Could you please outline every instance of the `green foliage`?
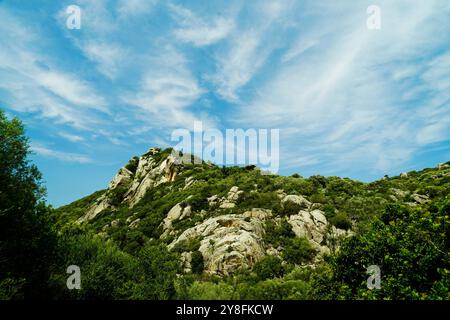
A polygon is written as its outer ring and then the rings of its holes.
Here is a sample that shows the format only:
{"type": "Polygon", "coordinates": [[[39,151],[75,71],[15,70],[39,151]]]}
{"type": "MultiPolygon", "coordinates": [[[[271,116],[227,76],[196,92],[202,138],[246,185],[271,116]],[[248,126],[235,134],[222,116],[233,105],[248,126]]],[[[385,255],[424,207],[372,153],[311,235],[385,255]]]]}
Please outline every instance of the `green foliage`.
{"type": "Polygon", "coordinates": [[[315,254],[315,250],[307,239],[303,238],[293,238],[286,246],[283,252],[283,258],[288,262],[295,264],[300,264],[309,262],[313,258],[315,254]]]}
{"type": "Polygon", "coordinates": [[[54,291],[53,295],[57,298],[84,299],[121,299],[132,296],[134,283],[139,283],[143,275],[139,268],[139,264],[137,260],[131,256],[123,252],[110,241],[105,241],[99,237],[85,234],[74,236],[62,235],[59,242],[59,260],[58,267],[53,275],[50,282],[54,291]],[[70,265],[76,265],[80,267],[81,275],[81,290],[67,290],[66,285],[67,274],[65,269],[70,265]]]}
{"type": "Polygon", "coordinates": [[[282,261],[280,258],[273,256],[266,256],[263,258],[254,265],[253,270],[256,274],[259,280],[265,280],[269,278],[281,277],[284,272],[282,265],[282,261]]]}
{"type": "Polygon", "coordinates": [[[140,264],[145,276],[145,281],[137,284],[139,291],[131,298],[165,300],[174,298],[176,293],[174,284],[176,279],[176,274],[180,271],[179,262],[179,258],[177,254],[168,251],[167,247],[163,244],[146,246],[141,252],[138,257],[140,264]]]}
{"type": "Polygon", "coordinates": [[[254,285],[250,286],[245,286],[245,291],[241,293],[241,299],[264,300],[297,300],[308,299],[308,293],[310,289],[308,282],[297,280],[270,279],[263,281],[259,282],[254,285]]]}
{"type": "Polygon", "coordinates": [[[173,251],[176,252],[184,252],[197,251],[200,247],[200,242],[201,240],[197,238],[193,239],[181,241],[180,241],[174,246],[173,251]]]}
{"type": "Polygon", "coordinates": [[[196,250],[197,251],[192,252],[191,262],[191,266],[192,272],[196,274],[200,274],[203,272],[204,268],[204,260],[203,256],[200,251],[196,250]]]}
{"type": "Polygon", "coordinates": [[[280,215],[286,216],[295,215],[299,213],[299,212],[303,207],[300,205],[296,203],[289,201],[288,201],[283,204],[281,209],[279,212],[280,215]]]}
{"type": "Polygon", "coordinates": [[[133,158],[129,160],[129,161],[125,167],[127,169],[133,173],[135,173],[137,169],[139,162],[139,157],[135,156],[133,158]]]}
{"type": "Polygon", "coordinates": [[[374,221],[367,233],[348,239],[332,262],[332,276],[328,285],[324,286],[321,297],[337,298],[388,299],[450,299],[449,280],[450,264],[449,255],[450,239],[449,200],[430,207],[434,210],[418,209],[410,209],[400,206],[389,206],[382,217],[383,221],[374,221]],[[369,290],[366,286],[366,268],[371,265],[380,265],[382,275],[381,290],[369,290]]]}
{"type": "Polygon", "coordinates": [[[135,256],[122,252],[112,241],[105,241],[99,237],[88,234],[74,235],[69,232],[60,236],[59,247],[59,258],[58,267],[53,274],[50,283],[53,297],[62,299],[169,299],[175,296],[174,282],[179,268],[178,256],[168,251],[165,245],[147,245],[135,256]],[[80,267],[81,275],[81,290],[67,290],[66,285],[67,274],[65,268],[70,265],[76,265],[80,267]]]}
{"type": "Polygon", "coordinates": [[[230,285],[222,282],[218,283],[206,282],[194,282],[187,288],[187,292],[186,294],[190,299],[195,300],[229,300],[233,299],[234,295],[234,288],[230,285]]]}
{"type": "Polygon", "coordinates": [[[329,222],[337,228],[345,230],[347,230],[351,229],[352,225],[351,221],[348,215],[349,214],[347,214],[343,212],[338,212],[338,213],[333,216],[333,217],[329,219],[329,222]]]}
{"type": "MultiPolygon", "coordinates": [[[[77,299],[404,299],[450,299],[449,215],[450,167],[431,168],[409,173],[407,177],[392,177],[370,183],[364,183],[346,178],[317,176],[304,178],[297,174],[287,177],[263,174],[253,166],[221,168],[210,164],[179,164],[175,181],[160,184],[148,190],[141,201],[131,208],[122,200],[130,186],[124,183],[113,190],[103,190],[55,210],[44,205],[40,172],[27,159],[29,152],[23,126],[18,119],[8,120],[0,111],[0,299],[34,298],[77,299]],[[249,270],[240,270],[231,275],[218,277],[204,272],[204,257],[199,251],[201,238],[180,242],[170,252],[166,246],[187,229],[197,225],[206,219],[225,214],[239,214],[253,208],[271,209],[273,215],[264,223],[263,246],[278,249],[281,257],[265,256],[249,270]],[[303,208],[292,202],[281,204],[280,192],[306,196],[316,209],[321,209],[332,226],[354,231],[354,236],[345,239],[339,249],[331,248],[331,254],[321,262],[314,260],[314,267],[309,266],[317,253],[308,240],[296,237],[287,219],[303,208]],[[171,208],[177,204],[191,207],[192,215],[172,222],[173,235],[162,239],[162,222],[171,208]],[[105,192],[113,206],[88,223],[79,225],[74,222],[105,192]],[[224,210],[208,204],[207,197],[225,198],[233,185],[243,192],[232,209],[224,210]],[[66,288],[66,267],[73,264],[81,267],[82,289],[70,291],[66,288]],[[368,290],[366,269],[371,265],[379,265],[382,273],[381,290],[368,290]],[[191,252],[192,273],[184,274],[180,267],[181,252],[191,252]],[[196,181],[185,189],[185,182],[188,177],[196,181]],[[139,224],[131,229],[128,222],[139,219],[139,224]],[[426,201],[417,202],[417,194],[426,201]]],[[[167,148],[152,156],[157,166],[173,152],[167,148]]],[[[135,175],[139,158],[133,157],[125,167],[135,175]]],[[[230,253],[234,249],[230,244],[226,250],[230,253]]],[[[333,237],[327,237],[330,248],[333,237]]]]}
{"type": "Polygon", "coordinates": [[[264,241],[271,244],[276,247],[280,246],[284,246],[290,243],[295,236],[294,232],[292,230],[292,226],[283,218],[278,225],[272,221],[266,221],[265,228],[264,241]]]}
{"type": "Polygon", "coordinates": [[[108,191],[108,193],[107,195],[110,200],[110,204],[114,206],[119,206],[122,201],[129,187],[129,185],[125,184],[124,185],[120,185],[115,188],[115,189],[108,191]]]}
{"type": "Polygon", "coordinates": [[[0,109],[0,295],[6,298],[33,297],[44,297],[46,293],[46,284],[50,273],[49,266],[53,259],[56,242],[54,233],[50,225],[50,209],[42,202],[45,191],[41,184],[41,175],[36,166],[30,163],[27,157],[30,153],[28,141],[24,134],[24,128],[21,122],[17,119],[8,120],[0,109]]]}

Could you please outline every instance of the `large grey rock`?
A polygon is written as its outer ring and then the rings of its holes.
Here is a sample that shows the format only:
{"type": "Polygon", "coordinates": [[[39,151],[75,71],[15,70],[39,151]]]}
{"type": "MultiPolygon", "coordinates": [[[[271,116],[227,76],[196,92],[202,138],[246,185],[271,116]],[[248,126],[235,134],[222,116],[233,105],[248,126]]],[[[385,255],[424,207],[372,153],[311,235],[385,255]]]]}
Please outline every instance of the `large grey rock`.
{"type": "Polygon", "coordinates": [[[161,237],[164,238],[171,234],[173,234],[173,230],[172,223],[177,220],[181,220],[185,218],[190,217],[192,213],[192,210],[190,206],[183,206],[180,202],[170,209],[167,215],[164,219],[162,223],[163,231],[163,233],[161,237]]]}
{"type": "Polygon", "coordinates": [[[344,230],[338,229],[333,226],[330,226],[323,212],[319,210],[314,210],[310,212],[303,210],[301,210],[298,214],[290,216],[288,222],[292,227],[292,230],[297,237],[303,237],[309,240],[312,245],[322,254],[330,252],[330,241],[332,241],[349,235],[350,233],[344,230]]]}
{"type": "Polygon", "coordinates": [[[176,164],[178,161],[176,157],[171,154],[158,165],[156,164],[154,159],[149,155],[145,155],[140,158],[136,173],[136,177],[131,187],[128,191],[125,196],[124,202],[129,202],[129,206],[132,207],[136,205],[145,195],[148,190],[166,182],[174,181],[177,173],[176,168],[176,164]]]}
{"type": "Polygon", "coordinates": [[[233,208],[236,206],[236,202],[243,193],[244,192],[237,187],[238,186],[235,186],[231,187],[226,197],[219,198],[216,194],[208,198],[207,199],[208,203],[210,207],[217,207],[221,209],[228,209],[233,208]]]}
{"type": "MultiPolygon", "coordinates": [[[[98,216],[104,210],[112,208],[111,201],[108,196],[108,192],[106,192],[97,199],[93,205],[91,205],[85,214],[77,220],[77,223],[80,223],[91,220],[98,216]]],[[[132,179],[133,173],[123,166],[112,179],[108,186],[108,191],[113,190],[120,186],[127,185],[132,179]]]]}
{"type": "Polygon", "coordinates": [[[205,269],[206,273],[226,275],[233,272],[241,268],[248,268],[252,266],[265,255],[264,245],[262,239],[264,232],[263,221],[272,215],[270,210],[260,209],[253,209],[240,215],[223,215],[205,220],[200,224],[186,230],[176,239],[169,246],[170,250],[179,243],[185,241],[191,241],[195,239],[201,239],[199,250],[204,257],[205,269]]]}
{"type": "Polygon", "coordinates": [[[296,204],[306,209],[310,207],[311,205],[311,204],[307,199],[300,195],[287,195],[282,199],[282,203],[291,202],[296,204]]]}
{"type": "Polygon", "coordinates": [[[91,220],[106,209],[114,209],[111,203],[109,196],[118,186],[127,186],[127,189],[123,196],[122,203],[126,203],[131,207],[135,206],[145,195],[148,190],[166,182],[170,182],[175,180],[177,173],[178,158],[172,154],[158,164],[154,157],[160,150],[156,148],[151,148],[148,152],[139,158],[136,172],[132,172],[125,167],[121,168],[109,184],[106,192],[96,200],[94,204],[89,208],[83,216],[78,219],[79,223],[91,220]]]}
{"type": "Polygon", "coordinates": [[[416,203],[420,204],[424,204],[430,202],[430,201],[428,196],[415,193],[410,196],[413,198],[416,203]]]}
{"type": "Polygon", "coordinates": [[[90,207],[85,214],[76,221],[77,223],[81,223],[92,220],[93,219],[98,216],[101,212],[107,209],[111,208],[109,197],[108,199],[105,194],[98,198],[94,204],[90,206],[90,207]]]}

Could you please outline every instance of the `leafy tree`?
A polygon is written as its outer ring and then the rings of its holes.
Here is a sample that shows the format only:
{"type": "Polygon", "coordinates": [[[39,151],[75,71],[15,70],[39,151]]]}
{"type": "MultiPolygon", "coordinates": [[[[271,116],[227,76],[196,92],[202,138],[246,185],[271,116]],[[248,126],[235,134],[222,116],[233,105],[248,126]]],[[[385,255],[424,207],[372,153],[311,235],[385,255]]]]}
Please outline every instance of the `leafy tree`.
{"type": "Polygon", "coordinates": [[[73,230],[66,230],[65,234],[61,235],[58,248],[59,258],[58,267],[52,276],[50,283],[53,290],[53,294],[54,298],[65,299],[92,299],[96,300],[111,299],[122,299],[131,297],[140,291],[136,284],[145,281],[145,275],[136,258],[123,252],[111,241],[105,241],[99,237],[80,230],[81,234],[73,230]],[[76,265],[80,267],[81,277],[81,290],[68,290],[66,286],[66,278],[67,280],[66,268],[71,265],[76,265]]]}
{"type": "Polygon", "coordinates": [[[158,245],[148,245],[141,251],[138,257],[142,268],[146,278],[146,282],[138,284],[140,290],[139,295],[147,299],[151,299],[162,300],[174,298],[176,294],[174,283],[176,279],[176,275],[180,268],[179,263],[178,255],[168,251],[167,246],[160,244],[158,245]]]}
{"type": "Polygon", "coordinates": [[[347,214],[343,212],[339,212],[331,218],[330,219],[330,223],[336,227],[342,229],[347,230],[351,229],[352,225],[351,221],[347,214]]]}
{"type": "Polygon", "coordinates": [[[315,254],[315,249],[311,245],[309,241],[305,238],[294,238],[285,248],[283,254],[283,258],[288,262],[295,264],[300,264],[305,263],[311,260],[315,254]]]}
{"type": "Polygon", "coordinates": [[[49,223],[49,210],[43,202],[45,191],[41,184],[41,175],[36,166],[30,163],[28,157],[30,153],[29,142],[24,133],[24,128],[21,122],[16,118],[9,120],[0,109],[0,246],[0,289],[7,298],[18,298],[41,297],[45,296],[47,280],[50,272],[49,265],[54,255],[55,239],[49,223]],[[3,288],[8,288],[6,294],[3,288]]]}
{"type": "Polygon", "coordinates": [[[328,284],[324,286],[320,297],[342,298],[385,299],[450,299],[450,261],[449,257],[450,239],[450,209],[449,200],[447,199],[438,205],[430,206],[430,211],[422,208],[411,209],[401,206],[389,206],[381,220],[374,221],[367,233],[352,237],[346,241],[337,255],[331,262],[332,274],[328,284]],[[378,265],[381,270],[381,290],[369,290],[366,285],[367,276],[366,271],[370,265],[378,265]]]}
{"type": "Polygon", "coordinates": [[[281,259],[275,256],[266,256],[259,261],[254,265],[253,270],[256,273],[259,280],[265,280],[269,278],[273,278],[282,276],[284,272],[281,259]]]}

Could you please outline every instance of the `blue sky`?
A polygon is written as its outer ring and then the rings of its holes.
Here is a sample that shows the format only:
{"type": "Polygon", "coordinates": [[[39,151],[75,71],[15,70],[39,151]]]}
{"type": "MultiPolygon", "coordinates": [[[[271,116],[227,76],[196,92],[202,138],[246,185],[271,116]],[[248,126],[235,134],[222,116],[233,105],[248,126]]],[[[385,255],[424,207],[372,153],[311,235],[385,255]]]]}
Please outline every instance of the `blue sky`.
{"type": "Polygon", "coordinates": [[[169,146],[171,132],[177,128],[192,128],[194,120],[201,120],[210,128],[276,128],[280,130],[280,174],[337,175],[368,181],[410,170],[428,167],[450,160],[450,4],[447,0],[435,1],[185,1],[130,0],[124,1],[4,1],[0,3],[0,106],[10,116],[18,116],[25,122],[34,153],[33,159],[43,173],[47,187],[49,203],[58,206],[104,188],[120,166],[134,155],[142,154],[151,146],[169,146]],[[82,8],[80,31],[66,28],[66,7],[73,4],[82,8]],[[366,27],[367,7],[374,4],[381,8],[381,30],[370,30],[366,27]]]}

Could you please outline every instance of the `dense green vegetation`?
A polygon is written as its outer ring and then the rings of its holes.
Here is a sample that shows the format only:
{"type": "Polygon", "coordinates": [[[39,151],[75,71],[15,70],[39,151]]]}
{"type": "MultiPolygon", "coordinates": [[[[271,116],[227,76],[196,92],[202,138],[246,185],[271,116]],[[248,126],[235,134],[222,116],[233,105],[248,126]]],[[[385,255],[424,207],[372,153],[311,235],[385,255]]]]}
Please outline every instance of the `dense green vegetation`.
{"type": "Polygon", "coordinates": [[[51,209],[46,207],[43,201],[45,190],[41,184],[41,175],[36,167],[26,159],[29,152],[28,140],[24,134],[24,127],[18,119],[8,120],[0,109],[0,298],[6,299],[11,298],[27,298],[42,297],[47,294],[45,289],[50,273],[50,267],[56,248],[56,239],[49,222],[49,213],[51,209]]]}
{"type": "MultiPolygon", "coordinates": [[[[264,175],[253,167],[220,167],[204,163],[196,166],[185,164],[175,181],[163,183],[151,189],[133,209],[121,203],[127,186],[121,186],[108,195],[112,200],[113,209],[107,209],[87,224],[74,223],[107,190],[103,190],[55,210],[45,205],[40,172],[27,159],[29,149],[23,126],[18,119],[9,120],[0,112],[0,299],[41,298],[66,299],[450,299],[450,167],[432,168],[410,173],[405,177],[391,177],[367,184],[346,178],[315,176],[304,178],[297,174],[288,177],[264,175]],[[281,257],[266,255],[250,269],[243,269],[230,275],[219,276],[206,273],[199,238],[178,243],[171,251],[167,248],[173,236],[161,238],[163,221],[170,209],[179,204],[191,207],[194,214],[185,219],[173,222],[175,232],[181,232],[219,214],[239,214],[254,208],[270,209],[276,218],[264,223],[264,242],[281,249],[281,257]],[[315,250],[306,239],[296,237],[288,220],[289,216],[298,212],[301,207],[292,203],[281,204],[278,195],[279,190],[291,195],[303,195],[325,214],[329,222],[338,228],[352,230],[353,235],[345,239],[321,261],[314,261],[315,250]],[[235,207],[218,211],[205,200],[212,196],[225,197],[232,186],[238,186],[243,192],[237,200],[235,207]],[[77,264],[82,271],[82,290],[68,290],[66,267],[77,264]],[[377,264],[381,270],[381,289],[367,289],[367,267],[377,264]],[[187,251],[192,252],[191,272],[184,272],[180,265],[180,256],[187,251]],[[134,228],[129,228],[126,222],[140,218],[140,223],[134,228]],[[188,177],[196,181],[188,188],[183,188],[188,177]]],[[[139,159],[135,156],[125,167],[135,175],[139,159]]],[[[154,156],[158,164],[172,152],[169,148],[154,156]]]]}

